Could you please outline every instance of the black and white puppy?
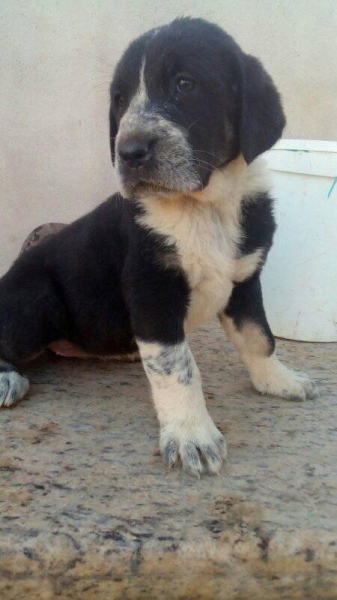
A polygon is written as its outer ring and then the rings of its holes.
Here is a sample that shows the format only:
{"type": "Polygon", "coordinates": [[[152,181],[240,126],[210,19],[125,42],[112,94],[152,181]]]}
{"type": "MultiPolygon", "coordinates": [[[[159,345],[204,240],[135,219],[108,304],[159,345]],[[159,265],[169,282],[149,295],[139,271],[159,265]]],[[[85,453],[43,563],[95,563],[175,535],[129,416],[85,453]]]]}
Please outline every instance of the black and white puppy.
{"type": "Polygon", "coordinates": [[[268,325],[263,307],[259,275],[271,245],[275,227],[264,164],[257,157],[272,146],[281,135],[285,122],[278,91],[257,59],[242,52],[234,40],[215,25],[199,19],[182,18],[145,34],[131,44],[117,66],[111,87],[110,132],[112,157],[121,183],[121,193],[114,195],[96,209],[20,257],[0,282],[0,406],[10,406],[22,398],[28,390],[28,381],[11,365],[34,357],[50,345],[64,339],[90,355],[130,357],[139,351],[151,387],[160,425],[160,445],[164,460],[169,466],[181,463],[184,468],[197,475],[205,471],[217,473],[226,454],[225,442],[208,413],[203,395],[200,374],[185,336],[187,332],[216,315],[244,361],[256,389],[262,393],[303,400],[314,395],[313,385],[307,378],[284,367],[275,356],[273,336],[268,325]]]}

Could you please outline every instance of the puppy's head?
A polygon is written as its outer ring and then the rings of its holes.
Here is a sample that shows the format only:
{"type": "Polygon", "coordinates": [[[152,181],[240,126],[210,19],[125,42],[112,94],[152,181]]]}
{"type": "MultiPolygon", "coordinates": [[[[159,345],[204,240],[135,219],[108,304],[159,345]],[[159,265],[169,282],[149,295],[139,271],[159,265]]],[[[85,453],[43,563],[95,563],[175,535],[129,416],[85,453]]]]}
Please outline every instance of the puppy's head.
{"type": "Polygon", "coordinates": [[[130,197],[155,188],[158,195],[199,190],[206,186],[213,171],[222,167],[242,152],[247,163],[272,146],[281,135],[285,122],[279,96],[273,82],[257,59],[242,52],[234,40],[218,27],[200,19],[183,18],[145,34],[130,45],[117,66],[111,87],[110,126],[111,153],[125,195],[130,197]]]}

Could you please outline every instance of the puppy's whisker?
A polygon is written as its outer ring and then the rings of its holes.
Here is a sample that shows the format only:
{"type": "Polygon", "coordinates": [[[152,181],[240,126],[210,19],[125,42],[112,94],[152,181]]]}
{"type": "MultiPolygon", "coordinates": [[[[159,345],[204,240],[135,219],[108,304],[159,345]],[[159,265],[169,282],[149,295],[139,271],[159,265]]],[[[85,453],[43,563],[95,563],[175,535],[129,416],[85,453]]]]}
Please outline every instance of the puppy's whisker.
{"type": "Polygon", "coordinates": [[[201,120],[201,117],[198,118],[192,123],[188,126],[187,131],[188,133],[192,127],[198,122],[201,120]]]}
{"type": "Polygon", "coordinates": [[[221,161],[221,160],[218,156],[211,152],[198,149],[196,152],[197,153],[207,154],[211,156],[216,159],[216,160],[221,161]]]}
{"type": "Polygon", "coordinates": [[[192,159],[192,164],[195,160],[195,164],[203,164],[209,167],[210,169],[210,171],[216,171],[220,176],[225,178],[225,176],[221,169],[220,169],[217,167],[206,161],[202,161],[201,159],[192,159]]]}

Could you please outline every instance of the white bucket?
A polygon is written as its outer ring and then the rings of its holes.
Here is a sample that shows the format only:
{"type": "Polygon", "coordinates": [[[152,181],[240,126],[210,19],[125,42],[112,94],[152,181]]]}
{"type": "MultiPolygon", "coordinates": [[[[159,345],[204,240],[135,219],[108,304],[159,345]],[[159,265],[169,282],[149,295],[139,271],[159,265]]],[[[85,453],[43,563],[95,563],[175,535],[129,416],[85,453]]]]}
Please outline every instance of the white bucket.
{"type": "Polygon", "coordinates": [[[337,341],[337,143],[324,141],[298,140],[281,140],[273,149],[265,154],[271,172],[273,187],[272,193],[275,198],[275,215],[278,226],[273,246],[270,252],[262,277],[262,281],[266,313],[274,335],[294,340],[328,342],[337,341]]]}

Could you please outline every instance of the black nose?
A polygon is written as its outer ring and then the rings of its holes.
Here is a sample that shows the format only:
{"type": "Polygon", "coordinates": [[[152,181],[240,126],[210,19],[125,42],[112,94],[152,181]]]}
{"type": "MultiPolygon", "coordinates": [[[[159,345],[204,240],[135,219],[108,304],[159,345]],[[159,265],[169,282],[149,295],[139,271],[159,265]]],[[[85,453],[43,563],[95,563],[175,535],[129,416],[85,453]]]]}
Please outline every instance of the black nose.
{"type": "Polygon", "coordinates": [[[121,140],[119,144],[118,151],[120,157],[127,165],[132,168],[138,168],[142,166],[149,157],[153,148],[155,141],[153,138],[136,138],[138,139],[133,138],[131,139],[121,140]]]}

